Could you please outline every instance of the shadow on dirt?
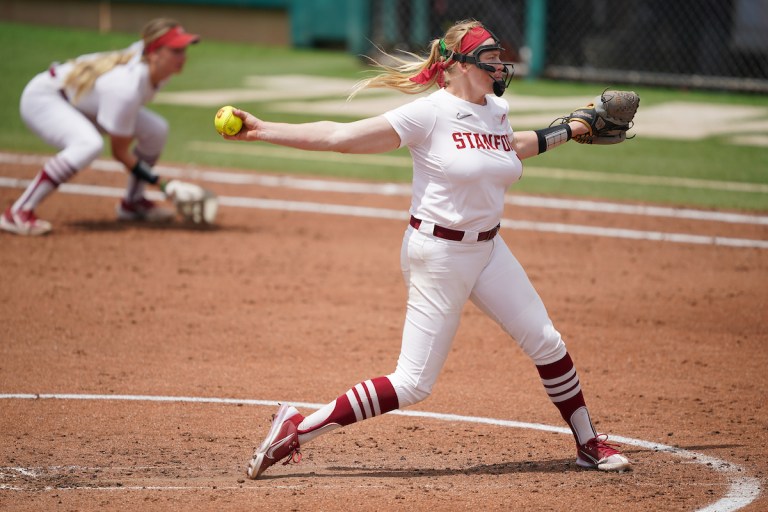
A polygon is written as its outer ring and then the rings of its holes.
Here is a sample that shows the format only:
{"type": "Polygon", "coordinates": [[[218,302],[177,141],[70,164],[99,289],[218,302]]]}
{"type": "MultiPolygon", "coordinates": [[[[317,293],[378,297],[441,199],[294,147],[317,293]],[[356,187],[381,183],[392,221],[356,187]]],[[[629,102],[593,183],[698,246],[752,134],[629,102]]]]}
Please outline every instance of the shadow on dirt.
{"type": "Polygon", "coordinates": [[[118,232],[135,230],[183,232],[216,233],[221,232],[254,233],[259,231],[251,227],[230,225],[224,226],[218,224],[214,225],[195,224],[190,222],[168,222],[158,223],[138,222],[107,220],[83,220],[65,223],[65,226],[69,228],[92,232],[118,232]]]}
{"type": "Polygon", "coordinates": [[[261,476],[259,480],[293,478],[319,477],[344,478],[408,478],[456,476],[520,474],[529,473],[555,473],[560,474],[569,470],[582,470],[574,465],[574,460],[570,458],[544,461],[509,462],[494,464],[484,464],[463,468],[426,469],[422,468],[403,468],[399,469],[381,468],[382,469],[359,467],[333,466],[327,468],[328,473],[308,473],[271,476],[267,475],[261,476]]]}

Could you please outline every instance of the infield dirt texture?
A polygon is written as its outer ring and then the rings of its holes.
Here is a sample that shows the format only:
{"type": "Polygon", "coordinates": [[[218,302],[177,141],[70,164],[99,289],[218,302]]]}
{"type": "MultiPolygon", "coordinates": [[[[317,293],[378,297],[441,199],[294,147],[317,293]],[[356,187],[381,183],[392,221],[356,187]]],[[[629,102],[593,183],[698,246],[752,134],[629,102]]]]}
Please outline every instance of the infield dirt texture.
{"type": "MultiPolygon", "coordinates": [[[[115,198],[59,191],[39,209],[40,216],[55,222],[52,236],[31,238],[0,234],[0,394],[0,510],[371,510],[622,510],[626,511],[765,510],[768,426],[765,392],[768,387],[768,249],[628,239],[502,228],[501,234],[527,270],[573,354],[591,411],[600,432],[646,443],[622,444],[635,465],[632,473],[608,474],[577,469],[572,437],[554,430],[526,428],[502,421],[565,427],[543,390],[533,365],[500,329],[469,304],[451,354],[432,396],[411,410],[490,419],[485,424],[456,418],[387,415],[328,434],[305,446],[301,465],[274,466],[258,482],[245,479],[245,463],[268,429],[276,401],[324,404],[362,380],[392,372],[398,354],[405,299],[398,254],[406,220],[294,211],[301,204],[360,206],[407,212],[407,196],[298,190],[289,188],[208,183],[223,198],[249,198],[238,207],[223,205],[215,229],[197,229],[176,223],[161,228],[114,221],[115,198]],[[187,403],[173,397],[198,397],[187,403]]],[[[576,226],[768,240],[766,224],[734,223],[508,206],[504,218],[576,226]]],[[[118,195],[126,176],[89,169],[77,175],[71,185],[99,185],[118,195]]],[[[0,177],[29,180],[39,165],[2,164],[0,177]]],[[[0,186],[0,203],[7,206],[22,189],[0,186]]]]}

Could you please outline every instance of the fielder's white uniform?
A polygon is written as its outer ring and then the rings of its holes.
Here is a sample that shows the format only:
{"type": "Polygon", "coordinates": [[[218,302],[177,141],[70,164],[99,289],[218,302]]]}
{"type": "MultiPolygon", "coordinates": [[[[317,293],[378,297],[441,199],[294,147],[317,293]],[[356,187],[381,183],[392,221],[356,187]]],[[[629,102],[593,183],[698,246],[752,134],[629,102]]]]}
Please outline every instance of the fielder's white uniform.
{"type": "Polygon", "coordinates": [[[422,221],[417,229],[411,226],[405,232],[401,253],[401,266],[408,292],[407,309],[400,356],[395,372],[388,376],[396,391],[401,408],[425,399],[430,393],[449,352],[465,303],[469,299],[511,335],[536,365],[550,364],[565,357],[566,349],[541,300],[519,263],[499,235],[487,241],[477,241],[478,233],[491,230],[498,224],[503,213],[505,190],[522,176],[522,163],[508,141],[514,135],[507,118],[509,104],[503,99],[487,94],[485,106],[458,99],[443,88],[435,93],[383,114],[401,138],[401,145],[409,148],[413,158],[413,194],[410,214],[422,221]],[[434,225],[466,232],[462,241],[446,240],[433,235],[434,225]]]}
{"type": "MultiPolygon", "coordinates": [[[[63,183],[78,171],[89,165],[103,150],[103,134],[136,138],[134,151],[141,159],[152,165],[158,160],[167,139],[168,124],[162,117],[144,107],[154,96],[157,90],[150,81],[148,64],[141,59],[143,43],[138,41],[126,50],[135,54],[127,64],[119,65],[97,78],[93,87],[74,102],[75,91],[63,88],[64,80],[73,67],[73,63],[53,64],[50,69],[36,75],[25,88],[21,96],[20,107],[21,117],[28,127],[44,141],[61,151],[44,165],[44,171],[58,183],[63,183]]],[[[129,186],[137,197],[141,196],[143,184],[131,176],[129,186]]],[[[91,54],[78,57],[77,61],[95,58],[101,54],[91,54]]]]}

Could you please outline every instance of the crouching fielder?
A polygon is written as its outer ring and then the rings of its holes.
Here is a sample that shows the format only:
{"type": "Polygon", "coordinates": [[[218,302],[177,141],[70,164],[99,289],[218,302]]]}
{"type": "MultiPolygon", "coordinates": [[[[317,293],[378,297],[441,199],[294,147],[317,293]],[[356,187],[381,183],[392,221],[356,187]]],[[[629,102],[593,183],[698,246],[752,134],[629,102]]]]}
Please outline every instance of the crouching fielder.
{"type": "Polygon", "coordinates": [[[522,176],[522,160],[551,149],[590,129],[584,122],[573,121],[536,131],[513,132],[508,121],[508,103],[500,97],[510,83],[512,64],[501,60],[502,49],[497,38],[479,22],[472,20],[456,23],[441,39],[432,42],[428,59],[413,64],[403,63],[359,84],[358,90],[364,87],[389,87],[416,94],[438,84],[438,91],[379,116],[350,123],[320,122],[296,125],[263,121],[244,111],[234,111],[244,122],[243,129],[229,140],[260,141],[301,149],[347,153],[382,153],[407,145],[413,158],[413,191],[410,222],[405,231],[401,252],[401,267],[408,294],[400,357],[393,373],[361,382],[316,412],[304,417],[294,406],[280,405],[270,430],[248,464],[247,475],[254,479],[279,460],[300,458],[299,449],[314,438],[332,430],[418,403],[428,397],[448,356],[466,300],[470,300],[508,332],[535,364],[545,391],[574,434],[578,466],[603,470],[626,470],[631,463],[593,427],[574,364],[533,285],[499,233],[505,190],[522,176]]]}
{"type": "Polygon", "coordinates": [[[62,64],[55,63],[32,79],[21,94],[20,109],[22,119],[37,136],[60,151],[46,163],[24,192],[0,217],[0,228],[11,233],[26,235],[41,235],[51,231],[51,224],[35,216],[35,208],[60,185],[94,161],[102,152],[104,143],[103,134],[108,136],[112,156],[131,172],[124,196],[117,206],[117,219],[137,221],[166,221],[174,216],[174,211],[159,207],[144,197],[145,183],[160,184],[158,176],[151,171],[164,148],[169,128],[165,119],[144,107],[171,76],[181,72],[186,60],[186,47],[200,39],[197,35],[186,33],[178,22],[159,17],[147,23],[142,32],[142,39],[123,51],[88,54],[62,64]]]}

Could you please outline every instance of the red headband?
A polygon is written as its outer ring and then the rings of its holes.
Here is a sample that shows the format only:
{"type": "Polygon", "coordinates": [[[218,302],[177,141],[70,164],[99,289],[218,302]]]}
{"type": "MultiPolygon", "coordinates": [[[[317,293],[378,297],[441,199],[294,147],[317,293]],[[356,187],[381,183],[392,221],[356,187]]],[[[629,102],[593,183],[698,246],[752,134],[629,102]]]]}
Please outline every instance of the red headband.
{"type": "Polygon", "coordinates": [[[460,53],[461,53],[466,55],[476,48],[481,45],[481,43],[490,38],[495,39],[493,35],[480,25],[472,29],[465,34],[461,42],[460,53]]]}
{"type": "MultiPolygon", "coordinates": [[[[422,84],[427,84],[433,77],[437,76],[437,83],[440,88],[445,87],[444,75],[444,71],[455,62],[449,59],[445,61],[439,60],[434,63],[429,67],[423,70],[417,75],[410,78],[411,81],[422,84]]],[[[468,31],[462,38],[459,53],[466,55],[479,46],[486,40],[495,37],[482,26],[476,26],[468,31]]]]}
{"type": "Polygon", "coordinates": [[[143,54],[146,55],[164,46],[172,48],[184,48],[191,44],[198,42],[200,38],[198,35],[186,33],[182,27],[178,25],[170,29],[161,36],[149,43],[144,49],[143,54]]]}

